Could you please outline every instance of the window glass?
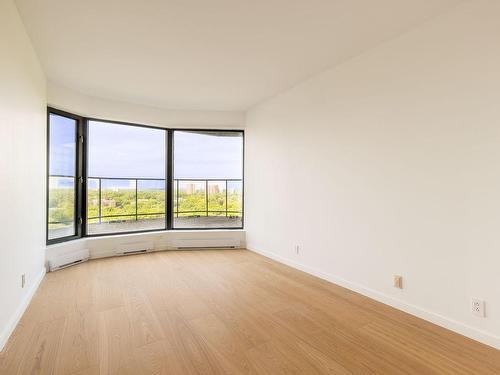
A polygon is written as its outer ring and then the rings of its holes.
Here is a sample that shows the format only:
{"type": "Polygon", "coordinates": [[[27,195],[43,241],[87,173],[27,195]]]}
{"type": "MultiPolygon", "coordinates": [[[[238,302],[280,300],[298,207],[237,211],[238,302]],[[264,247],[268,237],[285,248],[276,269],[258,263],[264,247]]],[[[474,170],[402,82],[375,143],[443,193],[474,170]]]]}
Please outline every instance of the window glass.
{"type": "Polygon", "coordinates": [[[237,228],[242,227],[243,201],[243,132],[215,131],[174,131],[174,190],[173,194],[174,220],[174,228],[237,228]]]}
{"type": "Polygon", "coordinates": [[[88,168],[87,191],[87,233],[91,235],[95,234],[116,233],[146,230],[165,229],[165,134],[166,130],[97,121],[88,121],[88,168]]]}
{"type": "Polygon", "coordinates": [[[71,118],[66,117],[51,113],[49,117],[49,163],[48,168],[49,172],[48,183],[48,239],[52,240],[76,235],[75,217],[76,208],[76,150],[77,128],[77,121],[71,118]]]}

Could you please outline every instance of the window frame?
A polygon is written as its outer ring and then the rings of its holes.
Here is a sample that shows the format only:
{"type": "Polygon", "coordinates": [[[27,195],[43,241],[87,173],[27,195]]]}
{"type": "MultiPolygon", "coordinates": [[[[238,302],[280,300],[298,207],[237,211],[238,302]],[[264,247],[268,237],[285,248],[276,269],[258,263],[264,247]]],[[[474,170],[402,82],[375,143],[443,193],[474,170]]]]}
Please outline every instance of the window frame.
{"type": "MultiPolygon", "coordinates": [[[[162,228],[131,231],[126,231],[105,233],[89,234],[87,232],[87,211],[85,206],[84,219],[85,237],[100,237],[116,235],[123,235],[139,233],[143,233],[163,231],[169,230],[169,223],[168,218],[170,210],[170,203],[167,201],[169,188],[169,175],[168,162],[170,158],[169,136],[171,129],[162,127],[120,121],[106,120],[97,118],[87,117],[84,118],[86,125],[86,130],[84,142],[87,152],[88,139],[88,132],[89,130],[88,123],[92,121],[113,124],[127,126],[131,126],[165,131],[165,149],[165,195],[165,226],[162,228]]],[[[85,155],[86,161],[85,165],[88,166],[88,151],[85,155]]],[[[87,174],[85,177],[85,186],[87,186],[87,174]]],[[[85,173],[87,173],[87,168],[85,168],[85,173]]],[[[85,202],[87,197],[85,192],[85,202]]]]}
{"type": "Polygon", "coordinates": [[[46,155],[47,159],[46,174],[46,244],[50,245],[82,238],[88,238],[153,232],[197,230],[201,231],[220,230],[244,230],[245,212],[245,129],[183,128],[169,128],[129,122],[109,120],[97,118],[81,116],[51,107],[47,107],[47,144],[46,155]],[[165,131],[165,227],[158,229],[153,229],[92,234],[87,234],[87,196],[88,138],[88,121],[94,121],[113,124],[148,128],[165,131]],[[173,190],[174,182],[173,170],[174,166],[174,133],[174,131],[214,132],[218,131],[240,133],[242,137],[242,213],[241,226],[235,227],[198,227],[174,228],[173,190]],[[53,239],[49,239],[48,221],[49,217],[48,207],[49,203],[50,143],[50,114],[57,115],[77,120],[77,129],[76,174],[77,178],[75,217],[75,235],[53,239]]]}
{"type": "Polygon", "coordinates": [[[46,174],[46,244],[55,244],[72,240],[78,239],[84,236],[84,230],[83,221],[84,223],[83,211],[86,207],[86,203],[83,198],[85,195],[86,184],[82,183],[85,181],[85,167],[84,163],[85,159],[85,154],[83,138],[85,131],[85,123],[83,117],[54,108],[48,107],[47,114],[47,119],[46,174]],[[76,145],[75,166],[75,200],[74,219],[75,235],[67,236],[57,238],[49,239],[49,204],[50,190],[49,186],[50,182],[50,118],[51,114],[75,120],[76,124],[75,141],[76,145]]]}
{"type": "MultiPolygon", "coordinates": [[[[241,226],[235,227],[212,227],[208,228],[198,227],[194,227],[174,228],[174,218],[173,201],[171,205],[172,209],[170,210],[171,220],[171,225],[170,230],[182,231],[191,230],[240,230],[244,229],[245,213],[245,137],[245,131],[236,129],[210,129],[188,128],[174,128],[170,130],[172,141],[170,160],[172,164],[171,169],[171,174],[172,176],[170,189],[173,195],[174,171],[174,147],[173,140],[175,131],[196,132],[224,132],[241,133],[242,137],[242,176],[241,180],[242,184],[242,207],[241,212],[242,216],[241,221],[241,226]]],[[[219,178],[214,180],[219,181],[219,178]]],[[[226,179],[229,180],[236,180],[234,179],[226,179]]]]}

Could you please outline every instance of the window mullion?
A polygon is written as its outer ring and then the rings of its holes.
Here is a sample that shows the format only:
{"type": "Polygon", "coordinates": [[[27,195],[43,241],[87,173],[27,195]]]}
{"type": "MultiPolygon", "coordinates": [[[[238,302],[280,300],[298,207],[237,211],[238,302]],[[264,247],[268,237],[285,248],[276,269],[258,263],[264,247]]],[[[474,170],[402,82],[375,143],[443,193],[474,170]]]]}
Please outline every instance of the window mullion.
{"type": "Polygon", "coordinates": [[[165,174],[166,182],[166,197],[165,201],[166,215],[166,229],[171,230],[173,226],[173,167],[173,131],[169,129],[166,132],[166,176],[165,174]]]}

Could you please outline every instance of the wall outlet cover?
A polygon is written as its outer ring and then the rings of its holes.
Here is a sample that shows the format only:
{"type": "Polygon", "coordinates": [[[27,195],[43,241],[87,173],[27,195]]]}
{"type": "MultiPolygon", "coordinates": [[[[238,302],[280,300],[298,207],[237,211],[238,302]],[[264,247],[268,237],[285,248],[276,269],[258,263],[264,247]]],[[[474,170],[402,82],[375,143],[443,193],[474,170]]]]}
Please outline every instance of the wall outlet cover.
{"type": "Polygon", "coordinates": [[[484,300],[476,299],[478,298],[472,298],[471,301],[471,311],[473,315],[480,317],[485,317],[485,304],[484,300]]]}
{"type": "Polygon", "coordinates": [[[403,289],[403,280],[402,276],[398,275],[394,275],[394,287],[401,289],[403,289]]]}

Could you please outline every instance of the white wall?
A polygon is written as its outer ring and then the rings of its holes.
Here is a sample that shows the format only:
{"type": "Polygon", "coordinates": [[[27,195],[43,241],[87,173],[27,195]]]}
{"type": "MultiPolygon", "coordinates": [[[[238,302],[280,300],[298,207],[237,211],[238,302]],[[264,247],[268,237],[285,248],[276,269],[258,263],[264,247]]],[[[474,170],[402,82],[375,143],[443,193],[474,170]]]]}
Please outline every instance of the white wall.
{"type": "Polygon", "coordinates": [[[89,96],[56,84],[49,82],[47,91],[48,101],[50,106],[83,116],[109,120],[129,122],[162,127],[195,128],[220,128],[243,129],[245,124],[245,116],[244,112],[229,111],[172,110],[129,103],[89,96]]]}
{"type": "Polygon", "coordinates": [[[0,349],[1,350],[44,274],[45,238],[45,179],[46,109],[45,79],[15,7],[10,0],[0,0],[0,206],[2,210],[0,217],[0,349]],[[21,288],[21,274],[26,274],[26,287],[21,288]]]}
{"type": "Polygon", "coordinates": [[[254,108],[247,116],[246,201],[247,246],[435,322],[500,348],[500,21],[500,2],[479,0],[465,3],[451,12],[337,67],[333,68],[254,108]],[[470,298],[474,296],[486,300],[487,317],[483,319],[470,315],[470,298]],[[404,290],[391,287],[394,274],[404,275],[404,290]],[[294,253],[294,244],[301,245],[300,255],[294,253]]]}
{"type": "Polygon", "coordinates": [[[90,258],[100,258],[104,257],[115,256],[115,251],[122,248],[128,244],[142,242],[152,243],[155,251],[171,250],[175,248],[178,240],[213,241],[217,243],[239,243],[239,247],[245,248],[245,230],[212,230],[208,231],[198,230],[178,230],[176,231],[165,231],[106,236],[83,238],[81,239],[48,246],[46,258],[48,262],[56,257],[66,254],[70,254],[83,249],[88,249],[90,253],[90,258]]]}

